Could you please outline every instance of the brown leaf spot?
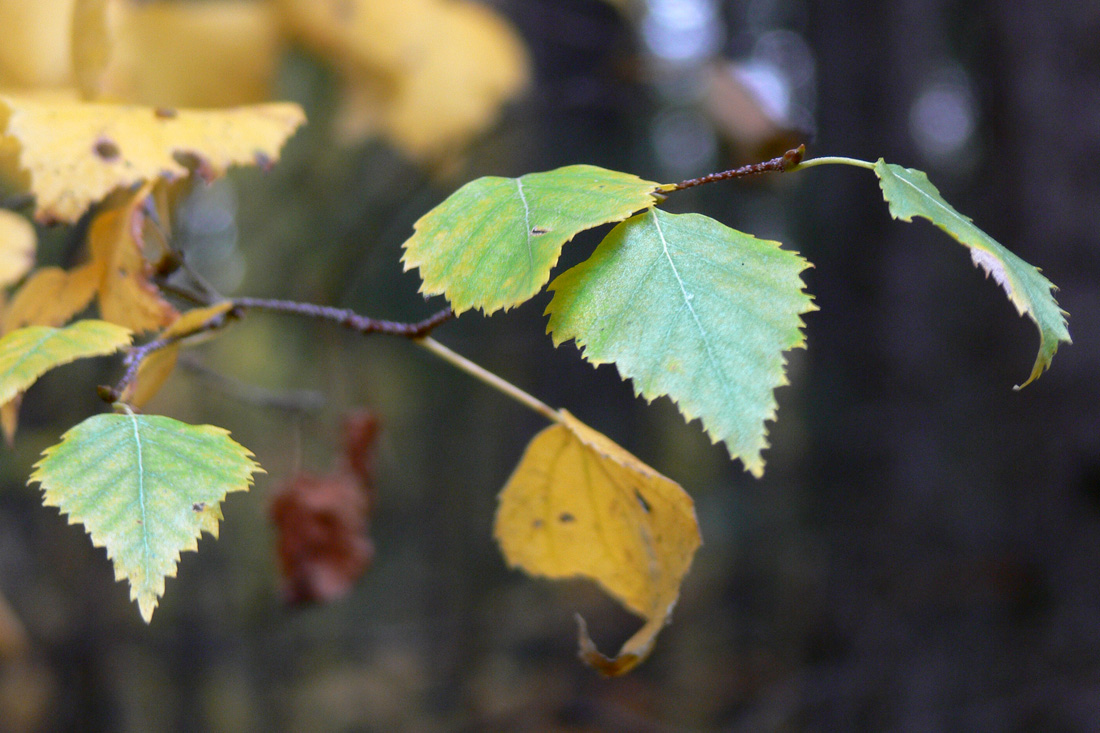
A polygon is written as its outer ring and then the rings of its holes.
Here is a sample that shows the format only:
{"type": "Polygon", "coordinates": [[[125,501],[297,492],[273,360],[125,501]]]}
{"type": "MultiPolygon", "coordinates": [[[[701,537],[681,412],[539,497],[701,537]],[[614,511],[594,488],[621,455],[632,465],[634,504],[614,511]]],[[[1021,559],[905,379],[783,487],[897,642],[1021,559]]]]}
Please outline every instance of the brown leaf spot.
{"type": "Polygon", "coordinates": [[[106,162],[112,162],[118,159],[121,155],[121,150],[115,142],[107,138],[100,138],[95,144],[93,149],[97,156],[106,162]]]}
{"type": "Polygon", "coordinates": [[[154,110],[154,114],[157,119],[173,119],[177,117],[178,113],[176,109],[168,107],[158,107],[154,110]]]}
{"type": "Polygon", "coordinates": [[[568,512],[564,512],[559,515],[558,520],[562,523],[570,523],[575,521],[575,516],[568,512]]]}
{"type": "Polygon", "coordinates": [[[198,176],[208,183],[212,182],[216,177],[215,171],[207,159],[198,153],[191,151],[186,151],[178,150],[173,152],[172,157],[178,164],[186,168],[193,174],[198,176]]]}
{"type": "Polygon", "coordinates": [[[197,512],[201,512],[205,509],[206,505],[204,502],[193,503],[192,507],[193,511],[197,512]]]}

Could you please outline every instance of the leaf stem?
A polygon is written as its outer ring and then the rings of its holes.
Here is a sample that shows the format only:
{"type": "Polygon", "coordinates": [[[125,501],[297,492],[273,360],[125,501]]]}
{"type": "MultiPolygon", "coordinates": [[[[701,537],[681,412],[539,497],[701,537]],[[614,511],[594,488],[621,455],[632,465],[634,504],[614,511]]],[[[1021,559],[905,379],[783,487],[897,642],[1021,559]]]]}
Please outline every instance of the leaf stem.
{"type": "Polygon", "coordinates": [[[514,385],[455,352],[428,336],[418,338],[413,341],[452,365],[519,402],[553,422],[560,422],[561,418],[558,412],[536,398],[520,389],[514,385]]]}
{"type": "Polygon", "coordinates": [[[824,156],[822,157],[814,158],[801,162],[787,170],[790,172],[821,165],[840,164],[853,166],[873,170],[874,168],[874,163],[857,159],[839,156],[824,156]]]}

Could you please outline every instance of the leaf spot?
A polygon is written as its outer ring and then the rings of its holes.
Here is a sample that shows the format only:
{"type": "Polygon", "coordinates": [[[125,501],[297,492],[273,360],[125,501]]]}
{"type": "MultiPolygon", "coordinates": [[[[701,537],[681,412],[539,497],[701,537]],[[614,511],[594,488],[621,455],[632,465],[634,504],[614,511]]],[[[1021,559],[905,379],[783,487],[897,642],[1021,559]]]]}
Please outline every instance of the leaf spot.
{"type": "Polygon", "coordinates": [[[640,505],[644,512],[648,514],[652,512],[652,508],[648,501],[643,496],[638,489],[634,489],[634,494],[636,499],[640,505]]]}
{"type": "Polygon", "coordinates": [[[118,159],[121,155],[121,151],[117,144],[108,138],[101,138],[96,143],[94,147],[95,154],[106,162],[111,162],[118,159]]]}
{"type": "Polygon", "coordinates": [[[198,512],[202,512],[206,506],[205,502],[193,503],[192,507],[193,511],[198,512]]]}
{"type": "Polygon", "coordinates": [[[568,512],[563,512],[558,516],[559,522],[564,524],[571,523],[575,521],[574,515],[568,512]]]}
{"type": "Polygon", "coordinates": [[[550,230],[540,227],[535,226],[530,231],[531,235],[536,236],[546,234],[550,230]]]}
{"type": "Polygon", "coordinates": [[[176,109],[168,107],[157,107],[154,111],[154,116],[158,119],[166,120],[169,119],[173,119],[177,117],[178,113],[176,109]]]}

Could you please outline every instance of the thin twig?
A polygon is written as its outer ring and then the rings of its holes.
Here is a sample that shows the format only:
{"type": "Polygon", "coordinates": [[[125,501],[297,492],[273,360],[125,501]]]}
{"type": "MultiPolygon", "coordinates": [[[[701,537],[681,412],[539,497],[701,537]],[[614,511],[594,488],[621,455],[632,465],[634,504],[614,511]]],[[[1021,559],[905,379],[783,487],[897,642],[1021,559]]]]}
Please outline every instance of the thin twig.
{"type": "Polygon", "coordinates": [[[432,330],[455,317],[453,310],[448,307],[421,321],[412,323],[381,320],[360,315],[350,310],[293,301],[253,298],[232,298],[234,306],[241,309],[258,309],[297,315],[334,322],[358,333],[367,334],[377,333],[414,339],[426,337],[432,330]]]}
{"type": "Polygon", "coordinates": [[[782,172],[792,170],[801,162],[805,153],[805,145],[800,145],[799,147],[788,151],[783,155],[764,162],[743,166],[738,168],[711,174],[698,178],[690,179],[662,188],[666,191],[676,191],[711,183],[769,172],[782,172]]]}

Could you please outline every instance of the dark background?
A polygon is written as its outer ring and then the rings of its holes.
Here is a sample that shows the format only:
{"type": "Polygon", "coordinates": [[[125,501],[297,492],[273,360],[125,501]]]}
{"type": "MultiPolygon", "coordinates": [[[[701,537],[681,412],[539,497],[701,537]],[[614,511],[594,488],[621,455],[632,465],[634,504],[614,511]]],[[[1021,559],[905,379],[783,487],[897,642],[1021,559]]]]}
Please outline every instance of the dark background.
{"type": "MultiPolygon", "coordinates": [[[[804,275],[821,311],[807,316],[808,350],[794,352],[763,480],[753,480],[663,399],[647,407],[609,366],[592,369],[569,344],[555,351],[544,334],[546,294],[505,315],[468,314],[436,331],[436,338],[555,406],[565,407],[683,485],[695,499],[704,539],[674,615],[647,663],[625,679],[603,680],[576,661],[573,611],[583,612],[599,644],[613,649],[638,623],[585,584],[549,584],[506,570],[490,536],[496,494],[542,420],[408,344],[257,313],[199,353],[204,365],[266,389],[321,391],[326,407],[306,414],[268,409],[238,399],[196,373],[183,371],[151,408],[182,420],[226,426],[268,469],[251,493],[230,495],[220,538],[185,556],[151,626],[145,627],[101,551],[22,484],[38,453],[98,406],[91,386],[117,373],[113,364],[75,365],[48,377],[28,395],[19,438],[0,464],[0,589],[26,630],[30,652],[0,664],[0,730],[374,730],[831,731],[835,730],[1084,731],[1100,729],[1100,398],[1097,363],[1100,171],[1100,5],[1091,2],[763,1],[718,3],[713,46],[682,62],[663,60],[642,14],[629,21],[596,0],[521,0],[496,3],[519,27],[535,62],[536,82],[448,179],[423,172],[379,140],[340,150],[330,142],[335,80],[304,54],[290,54],[281,77],[285,94],[304,103],[311,119],[270,174],[242,173],[193,204],[198,212],[230,212],[219,231],[189,234],[196,259],[240,294],[287,297],[351,307],[371,315],[414,321],[443,305],[420,300],[416,273],[401,274],[400,246],[417,218],[464,181],[487,173],[511,175],[582,161],[670,181],[768,157],[790,139],[806,140],[811,154],[879,158],[926,170],[954,206],[1058,284],[1074,338],[1038,382],[1014,394],[1032,365],[1038,335],[955,242],[929,224],[890,221],[873,176],[853,168],[830,167],[683,192],[668,203],[797,248],[816,265],[804,275]],[[385,426],[377,465],[376,564],[346,600],[294,611],[282,605],[266,508],[272,492],[294,469],[328,469],[342,412],[361,405],[376,411],[385,426]],[[777,58],[793,99],[786,131],[747,141],[706,113],[707,95],[690,89],[711,62],[759,60],[762,38],[780,30],[777,58]]],[[[600,239],[597,231],[570,244],[562,264],[578,262],[600,239]]]]}

